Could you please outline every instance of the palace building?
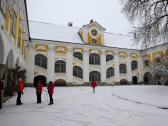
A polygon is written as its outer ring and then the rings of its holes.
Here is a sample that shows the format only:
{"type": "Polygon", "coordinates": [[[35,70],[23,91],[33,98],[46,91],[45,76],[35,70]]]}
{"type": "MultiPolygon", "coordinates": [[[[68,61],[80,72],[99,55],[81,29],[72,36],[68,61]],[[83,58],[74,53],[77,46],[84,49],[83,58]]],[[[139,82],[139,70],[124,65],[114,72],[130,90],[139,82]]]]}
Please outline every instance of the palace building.
{"type": "Polygon", "coordinates": [[[92,20],[87,24],[80,27],[81,28],[73,27],[73,23],[69,23],[68,26],[63,26],[32,21],[28,21],[28,16],[27,11],[26,0],[0,0],[0,78],[3,78],[7,95],[16,86],[18,78],[22,77],[25,81],[27,85],[32,85],[40,79],[45,83],[49,81],[54,81],[56,85],[65,85],[69,86],[74,85],[88,85],[91,81],[96,80],[101,85],[129,84],[150,83],[151,75],[148,65],[156,61],[157,58],[168,57],[168,44],[166,43],[151,47],[147,49],[142,49],[135,44],[131,36],[119,34],[115,34],[106,32],[106,29],[97,22],[92,20]]]}

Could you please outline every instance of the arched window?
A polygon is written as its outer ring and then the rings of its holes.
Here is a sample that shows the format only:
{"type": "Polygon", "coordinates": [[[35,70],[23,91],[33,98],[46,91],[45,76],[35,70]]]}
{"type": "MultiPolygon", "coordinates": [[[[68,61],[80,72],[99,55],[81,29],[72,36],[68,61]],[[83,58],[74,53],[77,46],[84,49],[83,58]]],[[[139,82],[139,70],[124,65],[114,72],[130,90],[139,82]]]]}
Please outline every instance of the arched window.
{"type": "Polygon", "coordinates": [[[43,68],[47,69],[47,57],[42,54],[37,54],[35,57],[35,65],[36,65],[43,68]]]}
{"type": "Polygon", "coordinates": [[[55,62],[55,73],[65,73],[66,71],[66,65],[65,61],[59,60],[55,62]]]}
{"type": "Polygon", "coordinates": [[[95,80],[96,81],[101,81],[101,74],[97,71],[94,71],[90,72],[89,76],[89,80],[90,82],[95,80]]]}
{"type": "Polygon", "coordinates": [[[107,55],[106,56],[106,62],[110,61],[114,59],[113,55],[109,54],[107,55]]]}
{"type": "Polygon", "coordinates": [[[89,64],[96,65],[100,65],[100,56],[98,54],[94,53],[92,54],[90,54],[89,59],[89,64]]]}
{"type": "Polygon", "coordinates": [[[134,70],[138,68],[138,64],[136,60],[135,60],[131,62],[131,69],[134,70]]]}
{"type": "Polygon", "coordinates": [[[83,72],[82,68],[78,66],[74,66],[73,69],[73,76],[83,79],[83,72]]]}
{"type": "Polygon", "coordinates": [[[119,69],[121,74],[126,74],[127,72],[126,64],[120,64],[119,69]]]}
{"type": "Polygon", "coordinates": [[[107,79],[108,78],[114,76],[114,69],[115,68],[111,67],[107,69],[106,74],[107,79]]]}
{"type": "Polygon", "coordinates": [[[83,60],[83,56],[82,53],[78,52],[74,52],[73,55],[75,57],[79,59],[79,60],[83,60]]]}

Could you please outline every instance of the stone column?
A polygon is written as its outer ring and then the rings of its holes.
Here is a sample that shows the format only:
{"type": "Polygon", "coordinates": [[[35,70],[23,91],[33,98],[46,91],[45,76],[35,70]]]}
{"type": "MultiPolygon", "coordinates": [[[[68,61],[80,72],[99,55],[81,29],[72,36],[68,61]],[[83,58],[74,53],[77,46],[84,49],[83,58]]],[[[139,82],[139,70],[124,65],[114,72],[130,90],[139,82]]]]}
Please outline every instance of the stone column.
{"type": "Polygon", "coordinates": [[[54,81],[55,72],[54,74],[55,66],[55,54],[54,47],[50,47],[49,45],[48,51],[48,55],[47,59],[48,57],[47,62],[47,71],[48,77],[47,78],[47,82],[52,81],[54,82],[55,80],[54,81]]]}
{"type": "Polygon", "coordinates": [[[120,77],[119,68],[119,52],[117,52],[119,51],[115,52],[114,60],[115,64],[115,81],[118,82],[120,81],[120,77]]]}
{"type": "Polygon", "coordinates": [[[138,57],[138,74],[139,72],[138,82],[143,82],[143,60],[141,54],[139,54],[138,57]]]}
{"type": "Polygon", "coordinates": [[[130,53],[127,53],[128,57],[127,55],[127,78],[128,82],[131,82],[132,84],[132,76],[131,63],[131,58],[130,53]]]}
{"type": "Polygon", "coordinates": [[[67,48],[67,52],[66,61],[66,80],[67,84],[68,84],[72,83],[73,79],[73,73],[72,75],[73,71],[73,55],[72,48],[67,48]]]}
{"type": "Polygon", "coordinates": [[[31,86],[34,82],[34,76],[35,62],[35,50],[34,46],[30,44],[28,47],[28,51],[27,58],[28,59],[26,63],[26,82],[27,84],[31,84],[31,86]]]}
{"type": "Polygon", "coordinates": [[[88,83],[89,81],[89,50],[85,48],[83,52],[83,62],[84,66],[83,73],[83,79],[84,83],[88,83]]]}
{"type": "Polygon", "coordinates": [[[107,51],[103,50],[100,52],[102,53],[101,58],[101,81],[102,83],[106,83],[106,52],[107,51]]]}

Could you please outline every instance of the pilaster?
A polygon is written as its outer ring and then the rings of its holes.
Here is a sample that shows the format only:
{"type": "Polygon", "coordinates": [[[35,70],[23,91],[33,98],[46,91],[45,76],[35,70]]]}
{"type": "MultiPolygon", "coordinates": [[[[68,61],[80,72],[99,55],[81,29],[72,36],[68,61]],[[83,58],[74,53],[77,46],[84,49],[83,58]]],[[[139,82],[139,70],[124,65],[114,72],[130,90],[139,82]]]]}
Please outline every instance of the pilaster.
{"type": "Polygon", "coordinates": [[[105,50],[101,50],[101,82],[106,82],[106,51],[105,50]]]}
{"type": "Polygon", "coordinates": [[[68,83],[72,83],[73,75],[72,76],[73,70],[73,52],[72,51],[73,49],[69,47],[67,49],[66,64],[66,82],[68,83]]]}
{"type": "Polygon", "coordinates": [[[130,53],[126,54],[128,55],[127,58],[127,80],[130,82],[132,82],[132,77],[131,64],[131,57],[130,53]]]}
{"type": "Polygon", "coordinates": [[[48,54],[47,67],[47,72],[48,76],[47,81],[49,82],[50,81],[54,81],[52,82],[56,81],[54,79],[55,73],[54,75],[55,65],[55,54],[54,47],[50,46],[48,48],[48,54]]]}
{"type": "Polygon", "coordinates": [[[87,49],[85,47],[83,54],[83,58],[84,60],[83,61],[84,65],[83,76],[84,74],[83,78],[84,82],[89,82],[89,49],[87,49]]]}
{"type": "Polygon", "coordinates": [[[120,77],[119,68],[119,52],[118,51],[116,52],[115,53],[114,59],[115,63],[115,81],[118,82],[120,81],[120,77]]]}

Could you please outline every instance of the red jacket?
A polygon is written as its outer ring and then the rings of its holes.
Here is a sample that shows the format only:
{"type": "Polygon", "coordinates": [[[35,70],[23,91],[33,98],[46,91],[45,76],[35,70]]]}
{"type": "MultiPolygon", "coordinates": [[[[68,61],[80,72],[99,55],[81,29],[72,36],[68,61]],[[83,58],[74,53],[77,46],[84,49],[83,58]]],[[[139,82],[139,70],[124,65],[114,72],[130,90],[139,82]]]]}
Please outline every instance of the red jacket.
{"type": "Polygon", "coordinates": [[[41,94],[42,92],[43,86],[42,82],[39,82],[37,85],[36,90],[38,94],[41,94]]]}
{"type": "Polygon", "coordinates": [[[91,87],[95,88],[97,86],[96,81],[94,81],[91,83],[91,87]]]}
{"type": "Polygon", "coordinates": [[[54,84],[52,83],[50,83],[47,88],[48,90],[48,94],[53,94],[54,92],[54,84]]]}
{"type": "Polygon", "coordinates": [[[18,91],[19,91],[23,92],[24,88],[24,82],[22,81],[18,81],[18,91]]]}

